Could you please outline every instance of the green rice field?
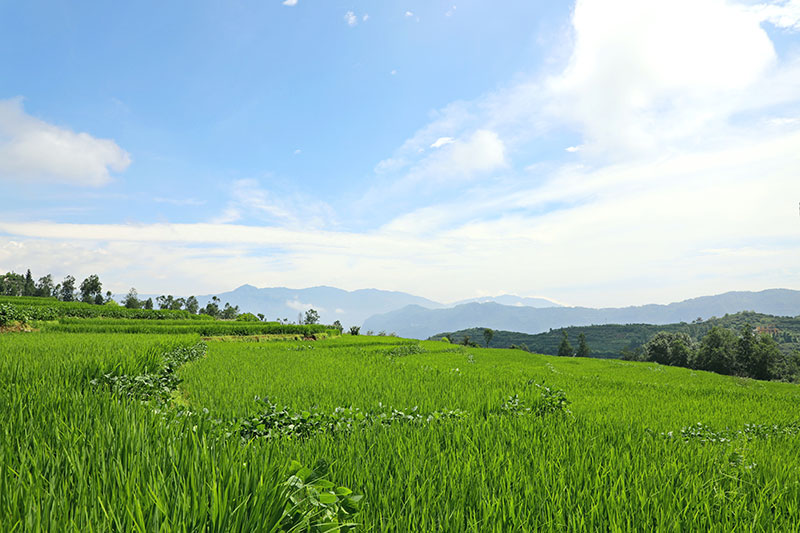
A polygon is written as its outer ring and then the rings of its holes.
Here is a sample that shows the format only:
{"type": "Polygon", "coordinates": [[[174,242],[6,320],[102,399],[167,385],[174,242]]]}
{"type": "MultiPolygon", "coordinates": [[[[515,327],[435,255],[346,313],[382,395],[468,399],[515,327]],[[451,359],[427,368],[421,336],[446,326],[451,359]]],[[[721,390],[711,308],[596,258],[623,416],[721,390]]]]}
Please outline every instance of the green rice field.
{"type": "Polygon", "coordinates": [[[800,386],[758,381],[645,363],[544,356],[513,350],[467,348],[436,341],[419,342],[391,337],[346,336],[320,340],[256,342],[202,342],[198,334],[48,331],[0,334],[0,531],[301,531],[346,530],[356,522],[355,531],[797,531],[800,525],[800,386]],[[325,474],[304,501],[298,484],[315,479],[291,460],[325,474]]]}

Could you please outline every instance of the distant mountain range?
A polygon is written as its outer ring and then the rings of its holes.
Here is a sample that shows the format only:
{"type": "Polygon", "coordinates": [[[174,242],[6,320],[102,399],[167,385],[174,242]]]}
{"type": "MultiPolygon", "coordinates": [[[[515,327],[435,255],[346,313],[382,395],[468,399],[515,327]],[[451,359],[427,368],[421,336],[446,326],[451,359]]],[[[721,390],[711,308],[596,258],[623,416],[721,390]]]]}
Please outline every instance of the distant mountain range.
{"type": "Polygon", "coordinates": [[[402,337],[425,339],[438,333],[480,327],[534,334],[541,333],[554,328],[608,324],[665,324],[685,322],[744,311],[749,311],[780,316],[800,316],[800,291],[785,289],[770,289],[758,292],[730,292],[718,295],[700,297],[666,305],[656,304],[618,308],[553,307],[541,308],[502,305],[494,302],[461,304],[451,308],[427,308],[418,304],[409,305],[404,308],[370,317],[364,323],[363,330],[393,332],[402,337]]]}
{"type": "MultiPolygon", "coordinates": [[[[259,288],[249,285],[244,285],[232,291],[216,294],[222,303],[228,302],[232,305],[239,306],[241,312],[262,313],[267,320],[288,319],[293,322],[298,320],[298,315],[311,308],[319,311],[322,324],[331,324],[338,319],[346,328],[355,325],[360,325],[370,316],[411,305],[433,308],[444,307],[440,303],[424,298],[401,292],[372,289],[364,289],[349,291],[327,286],[322,286],[300,289],[292,289],[283,287],[259,288]]],[[[202,295],[197,297],[201,307],[206,305],[213,295],[202,295]]]]}
{"type": "MultiPolygon", "coordinates": [[[[349,291],[327,286],[321,286],[299,289],[281,287],[259,288],[246,284],[232,291],[196,296],[202,308],[215,296],[221,300],[221,304],[228,303],[239,307],[241,312],[262,313],[267,320],[286,319],[295,322],[300,314],[312,307],[319,312],[323,323],[331,324],[338,319],[346,328],[354,325],[361,326],[367,318],[374,315],[396,310],[409,305],[416,305],[429,309],[447,308],[446,304],[403,292],[372,289],[364,289],[349,291]]],[[[489,302],[496,302],[511,306],[523,306],[538,307],[559,306],[560,304],[544,298],[530,298],[511,295],[503,295],[495,297],[484,297],[461,301],[450,305],[457,305],[472,301],[489,302]]],[[[143,300],[150,298],[156,300],[158,294],[140,294],[139,298],[143,300]]],[[[120,302],[124,299],[125,294],[118,294],[113,297],[120,302]]]]}
{"type": "Polygon", "coordinates": [[[548,308],[546,307],[562,307],[562,305],[546,298],[537,298],[521,297],[514,295],[506,295],[508,294],[494,297],[482,297],[474,298],[458,301],[449,306],[455,306],[470,303],[489,303],[493,302],[503,305],[519,307],[548,308]]]}

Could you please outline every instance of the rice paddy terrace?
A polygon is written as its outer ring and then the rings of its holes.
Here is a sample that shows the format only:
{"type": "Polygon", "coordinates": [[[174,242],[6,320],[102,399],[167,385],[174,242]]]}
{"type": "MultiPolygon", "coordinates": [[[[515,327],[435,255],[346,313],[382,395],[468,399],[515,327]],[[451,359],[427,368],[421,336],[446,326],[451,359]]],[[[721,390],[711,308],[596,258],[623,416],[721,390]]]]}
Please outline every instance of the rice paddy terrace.
{"type": "Polygon", "coordinates": [[[372,531],[789,531],[800,530],[800,386],[757,381],[644,363],[544,356],[513,350],[468,348],[437,341],[420,342],[390,337],[345,336],[318,340],[281,340],[244,336],[204,341],[198,331],[147,329],[153,321],[101,318],[42,322],[38,331],[0,334],[0,531],[312,531],[341,530],[372,531]]]}

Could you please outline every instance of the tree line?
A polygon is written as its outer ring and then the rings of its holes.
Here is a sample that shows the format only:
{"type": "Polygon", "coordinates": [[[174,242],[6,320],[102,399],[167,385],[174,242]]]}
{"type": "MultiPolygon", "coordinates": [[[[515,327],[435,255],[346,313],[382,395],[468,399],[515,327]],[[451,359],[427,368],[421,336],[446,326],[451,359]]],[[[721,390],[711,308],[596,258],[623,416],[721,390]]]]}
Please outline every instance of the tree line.
{"type": "Polygon", "coordinates": [[[203,314],[222,319],[235,319],[240,318],[256,320],[264,320],[264,316],[260,314],[256,316],[249,313],[241,314],[238,306],[232,306],[226,302],[223,306],[219,298],[215,296],[202,308],[194,295],[184,298],[171,295],[162,295],[155,298],[139,299],[138,292],[132,287],[120,304],[113,300],[111,291],[103,291],[102,283],[96,274],[90,275],[78,285],[75,277],[68,275],[59,283],[55,283],[50,273],[35,280],[29,268],[25,275],[9,272],[0,276],[0,294],[7,296],[40,297],[53,298],[67,302],[80,302],[96,305],[120,305],[132,309],[150,309],[185,310],[192,314],[203,314]]]}
{"type": "Polygon", "coordinates": [[[628,360],[651,361],[661,364],[709,371],[726,375],[733,375],[763,380],[773,380],[794,381],[800,378],[800,353],[796,352],[789,354],[783,353],[771,335],[765,333],[757,334],[749,324],[745,324],[738,332],[721,326],[714,326],[696,343],[688,334],[677,332],[659,332],[650,339],[639,352],[627,352],[622,358],[628,360]]]}

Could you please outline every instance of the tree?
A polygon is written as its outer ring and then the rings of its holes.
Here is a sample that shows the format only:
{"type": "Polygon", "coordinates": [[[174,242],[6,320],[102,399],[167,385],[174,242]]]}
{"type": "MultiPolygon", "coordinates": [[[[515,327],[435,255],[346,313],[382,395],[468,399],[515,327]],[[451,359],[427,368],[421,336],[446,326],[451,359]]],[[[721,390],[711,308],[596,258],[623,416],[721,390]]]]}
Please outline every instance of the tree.
{"type": "Polygon", "coordinates": [[[259,321],[264,321],[265,317],[266,316],[262,313],[257,313],[257,315],[259,319],[259,321]]]}
{"type": "Polygon", "coordinates": [[[60,290],[59,299],[66,302],[75,301],[75,279],[72,275],[67,275],[62,282],[60,290]]]}
{"type": "Polygon", "coordinates": [[[220,300],[217,296],[212,296],[211,301],[207,302],[206,306],[200,310],[200,314],[206,314],[213,317],[217,317],[220,312],[219,308],[220,300]]]}
{"type": "Polygon", "coordinates": [[[186,299],[185,306],[186,310],[191,314],[197,314],[199,308],[199,304],[195,296],[191,296],[186,299]]]}
{"type": "Polygon", "coordinates": [[[360,327],[358,326],[351,326],[349,330],[350,335],[356,336],[359,335],[360,331],[360,327]]]}
{"type": "Polygon", "coordinates": [[[671,365],[688,368],[695,356],[695,345],[691,338],[686,333],[678,333],[674,338],[671,345],[671,365]]]}
{"type": "Polygon", "coordinates": [[[22,294],[24,296],[36,296],[36,290],[35,285],[30,269],[27,269],[26,275],[24,281],[23,289],[22,294]]]}
{"type": "Polygon", "coordinates": [[[725,328],[719,326],[715,326],[702,338],[694,363],[694,367],[700,370],[705,370],[723,374],[729,374],[733,373],[735,366],[735,353],[737,340],[735,334],[731,331],[725,328]]]}
{"type": "Polygon", "coordinates": [[[567,331],[562,330],[562,339],[558,349],[558,356],[564,356],[569,357],[574,356],[574,351],[568,339],[567,331]]]}
{"type": "Polygon", "coordinates": [[[54,288],[52,277],[49,273],[47,275],[40,278],[36,284],[35,295],[41,297],[51,297],[56,295],[55,286],[54,288]]]}
{"type": "Polygon", "coordinates": [[[666,365],[687,367],[692,356],[692,340],[684,333],[675,333],[662,331],[653,336],[643,347],[644,356],[644,360],[666,365]]]}
{"type": "Polygon", "coordinates": [[[339,331],[339,334],[341,334],[343,330],[343,327],[340,321],[339,320],[335,320],[337,321],[334,321],[333,326],[335,328],[339,331]]]}
{"type": "Polygon", "coordinates": [[[764,334],[760,334],[757,340],[753,358],[748,373],[749,377],[762,380],[768,380],[774,377],[779,364],[784,357],[774,339],[770,335],[764,334]]]}
{"type": "Polygon", "coordinates": [[[307,310],[305,314],[304,323],[307,325],[317,324],[319,322],[320,316],[318,312],[312,308],[312,309],[307,310]]]}
{"type": "Polygon", "coordinates": [[[582,331],[579,335],[579,345],[575,355],[581,357],[590,357],[590,350],[586,341],[585,335],[582,331]]]}
{"type": "Polygon", "coordinates": [[[93,274],[86,278],[80,285],[81,300],[85,303],[97,303],[97,298],[99,297],[102,304],[102,285],[97,275],[93,274]]]}
{"type": "Polygon", "coordinates": [[[123,306],[129,309],[138,309],[142,308],[143,302],[140,301],[138,297],[138,293],[135,288],[131,288],[127,295],[123,300],[123,306]]]}
{"type": "Polygon", "coordinates": [[[159,309],[170,309],[173,303],[174,299],[172,295],[165,296],[161,295],[156,298],[155,302],[159,305],[159,309]]]}
{"type": "Polygon", "coordinates": [[[0,294],[11,296],[21,296],[23,293],[25,282],[24,276],[12,272],[10,272],[0,277],[0,294]]]}
{"type": "Polygon", "coordinates": [[[153,310],[154,308],[154,303],[151,297],[150,296],[147,300],[142,303],[142,307],[147,310],[153,310]]]}
{"type": "Polygon", "coordinates": [[[113,293],[109,290],[110,291],[106,291],[105,297],[103,303],[107,305],[108,304],[113,301],[112,294],[113,293]]]}
{"type": "Polygon", "coordinates": [[[749,323],[745,324],[740,330],[740,335],[736,343],[735,360],[736,373],[745,376],[751,375],[756,365],[756,346],[757,340],[749,323]]]}
{"type": "Polygon", "coordinates": [[[239,306],[232,306],[226,302],[224,308],[220,314],[220,318],[224,319],[231,320],[236,318],[239,312],[239,306]]]}
{"type": "Polygon", "coordinates": [[[484,328],[483,334],[485,341],[486,348],[488,348],[494,334],[493,330],[489,328],[484,328]]]}

